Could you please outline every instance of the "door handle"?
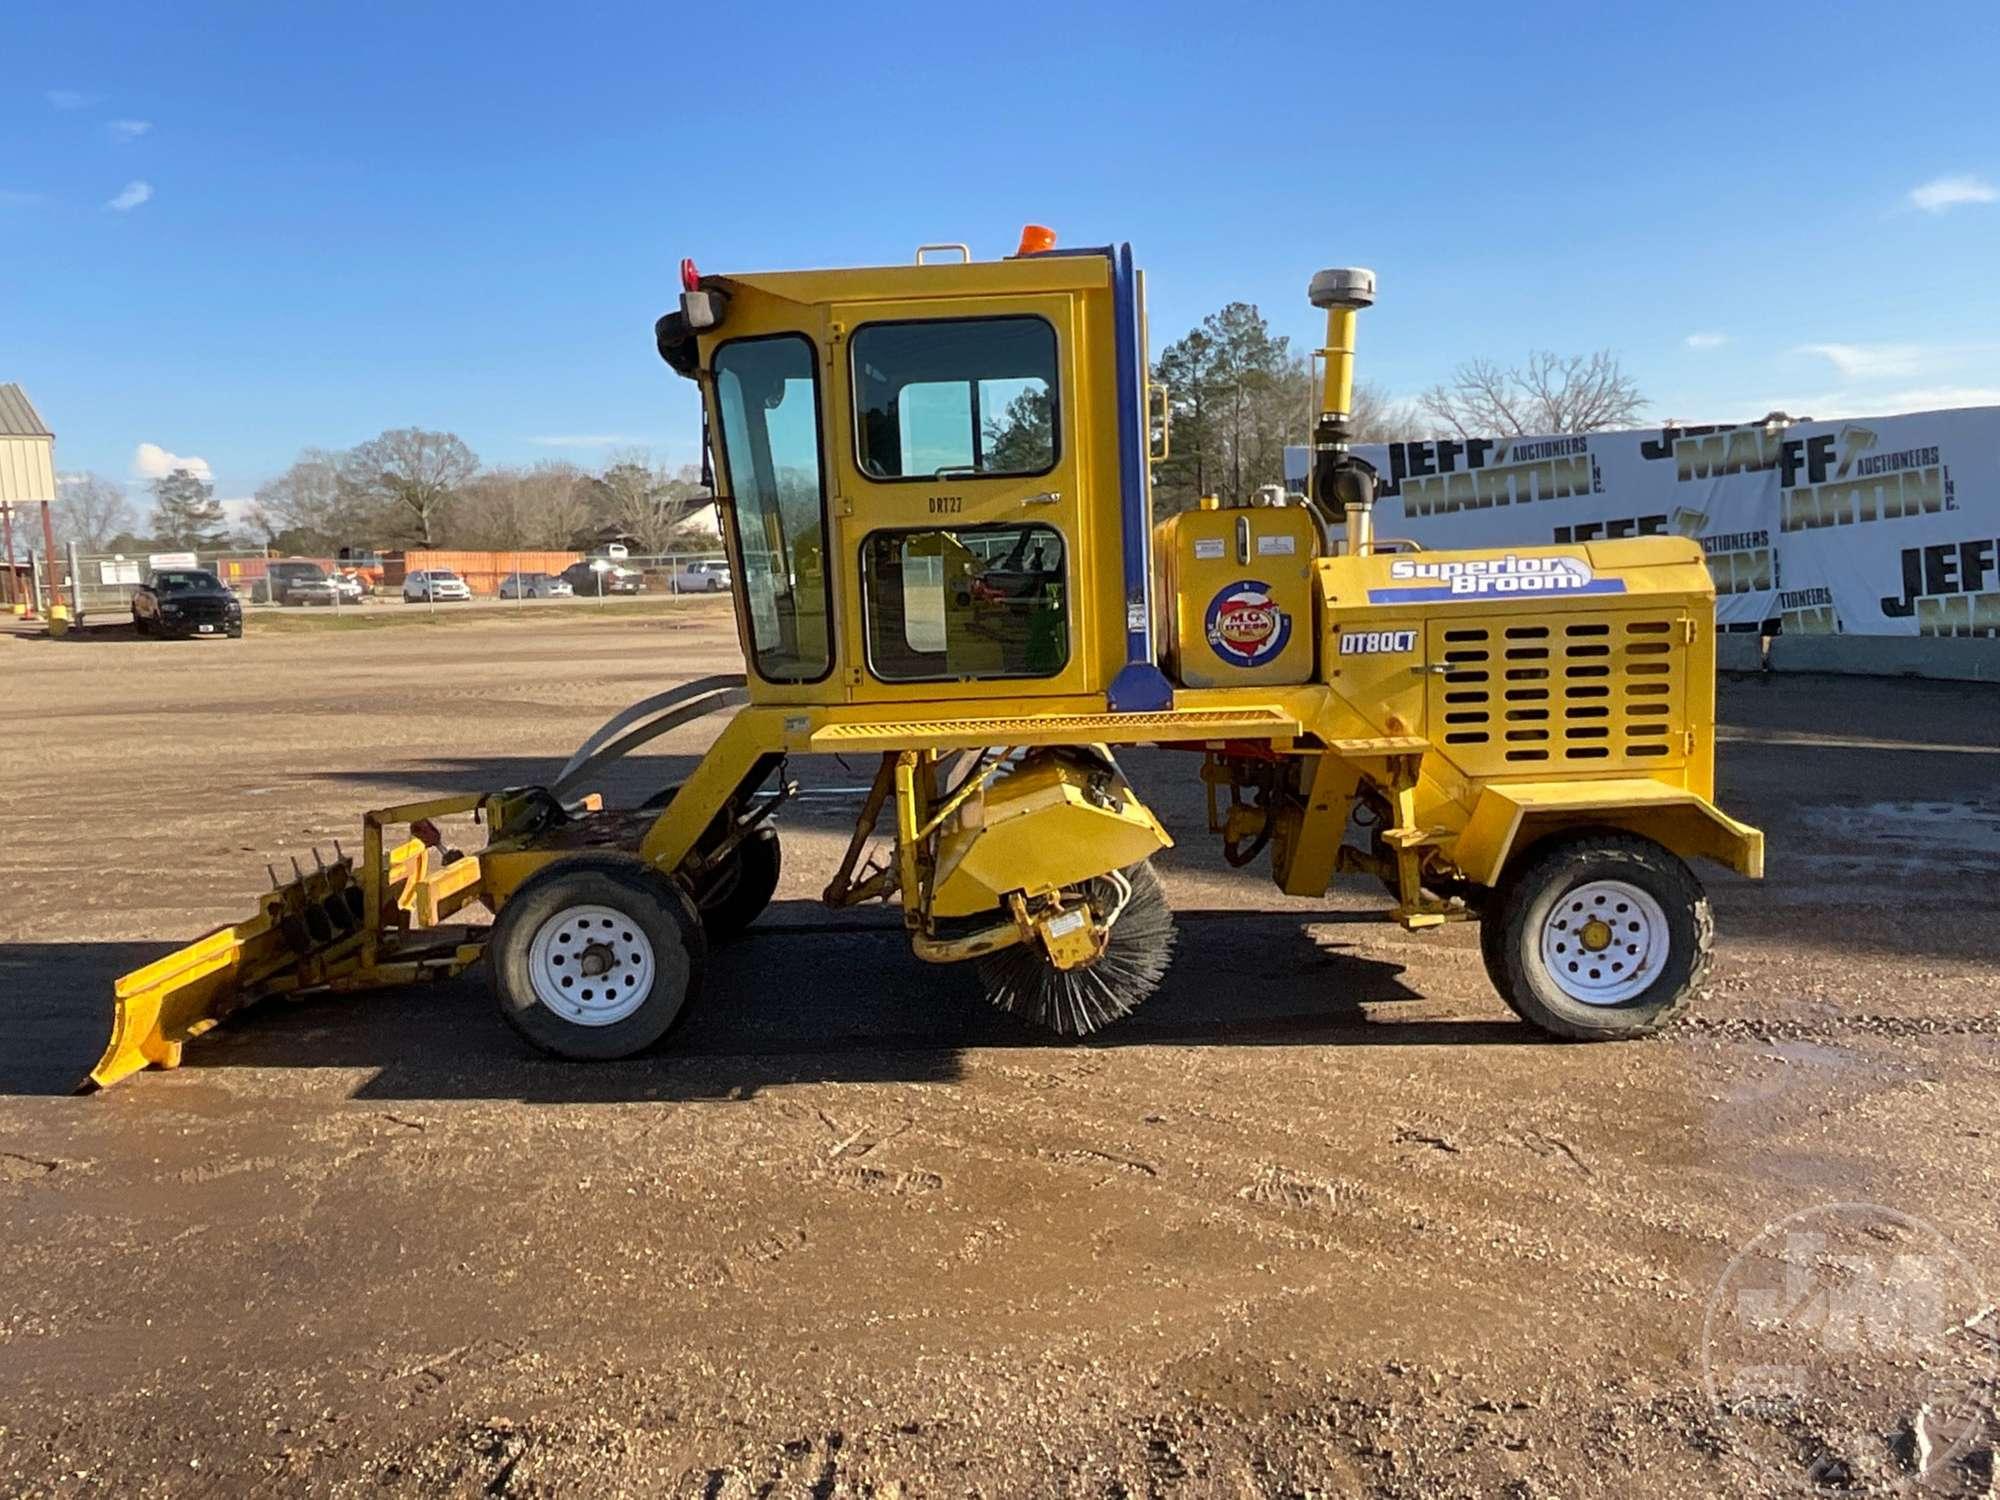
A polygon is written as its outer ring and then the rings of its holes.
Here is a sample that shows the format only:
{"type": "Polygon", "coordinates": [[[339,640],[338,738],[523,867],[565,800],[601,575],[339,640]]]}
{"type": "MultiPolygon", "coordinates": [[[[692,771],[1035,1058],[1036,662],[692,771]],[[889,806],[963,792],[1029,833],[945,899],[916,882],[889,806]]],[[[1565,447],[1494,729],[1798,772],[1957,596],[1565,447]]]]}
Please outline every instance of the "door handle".
{"type": "Polygon", "coordinates": [[[1021,502],[1024,506],[1041,505],[1050,505],[1060,503],[1062,497],[1060,492],[1050,490],[1027,496],[1021,502]]]}

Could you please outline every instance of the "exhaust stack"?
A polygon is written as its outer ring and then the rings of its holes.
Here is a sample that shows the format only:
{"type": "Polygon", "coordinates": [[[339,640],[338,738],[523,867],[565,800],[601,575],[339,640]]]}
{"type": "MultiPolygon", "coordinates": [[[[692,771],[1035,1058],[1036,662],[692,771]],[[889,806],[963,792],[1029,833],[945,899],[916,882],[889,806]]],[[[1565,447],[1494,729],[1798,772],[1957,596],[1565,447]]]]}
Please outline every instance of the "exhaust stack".
{"type": "Polygon", "coordinates": [[[1336,268],[1317,272],[1309,286],[1311,304],[1327,312],[1326,346],[1320,351],[1326,361],[1320,413],[1314,431],[1311,497],[1326,514],[1338,507],[1345,515],[1348,555],[1366,556],[1373,548],[1372,511],[1375,495],[1375,473],[1371,466],[1350,456],[1354,345],[1356,313],[1375,301],[1375,274],[1365,268],[1336,268]]]}

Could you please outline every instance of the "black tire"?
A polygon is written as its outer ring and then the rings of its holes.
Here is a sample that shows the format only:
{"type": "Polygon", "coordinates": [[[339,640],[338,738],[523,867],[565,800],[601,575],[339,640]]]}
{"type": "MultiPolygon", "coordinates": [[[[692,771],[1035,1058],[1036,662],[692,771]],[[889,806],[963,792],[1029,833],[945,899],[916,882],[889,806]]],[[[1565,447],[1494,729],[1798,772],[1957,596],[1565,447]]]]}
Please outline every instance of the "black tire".
{"type": "Polygon", "coordinates": [[[783,866],[778,831],[767,823],[741,841],[696,898],[704,928],[711,943],[722,943],[741,933],[768,907],[778,885],[783,866]]]}
{"type": "Polygon", "coordinates": [[[135,634],[142,636],[150,635],[152,626],[150,621],[134,613],[132,621],[135,634]]]}
{"type": "MultiPolygon", "coordinates": [[[[777,829],[767,822],[743,841],[695,898],[711,943],[721,943],[739,934],[767,907],[778,885],[783,865],[777,829]]],[[[664,810],[680,789],[678,782],[648,797],[640,805],[643,810],[664,810]]],[[[719,815],[700,842],[711,845],[723,835],[724,821],[719,815]]]]}
{"type": "MultiPolygon", "coordinates": [[[[1504,1001],[1525,1020],[1553,1036],[1577,1040],[1617,1040],[1652,1034],[1684,1012],[1706,979],[1712,963],[1713,918],[1703,887],[1685,863],[1652,840],[1616,831],[1604,830],[1563,835],[1536,846],[1504,877],[1481,922],[1480,947],[1487,972],[1504,1001]],[[1562,921],[1555,908],[1569,894],[1600,880],[1633,886],[1656,902],[1665,923],[1666,953],[1658,974],[1642,991],[1614,1003],[1593,1003],[1569,993],[1550,970],[1540,939],[1548,923],[1562,921]]],[[[1596,959],[1580,943],[1571,970],[1599,963],[1606,970],[1618,968],[1616,928],[1610,945],[1596,959]]],[[[1613,923],[1621,919],[1601,895],[1575,915],[1584,923],[1601,913],[1613,923]]]]}
{"type": "Polygon", "coordinates": [[[579,1060],[609,1060],[632,1056],[658,1043],[685,1018],[698,995],[707,955],[707,942],[694,903],[680,886],[633,858],[610,855],[579,855],[558,860],[527,880],[505,904],[494,925],[487,951],[492,990],[502,1018],[529,1043],[552,1055],[579,1060]],[[607,908],[633,924],[623,935],[614,925],[607,936],[641,934],[650,946],[655,973],[647,993],[632,1012],[607,1024],[593,1025],[563,1017],[536,993],[533,948],[544,928],[567,911],[586,906],[607,908]]]}

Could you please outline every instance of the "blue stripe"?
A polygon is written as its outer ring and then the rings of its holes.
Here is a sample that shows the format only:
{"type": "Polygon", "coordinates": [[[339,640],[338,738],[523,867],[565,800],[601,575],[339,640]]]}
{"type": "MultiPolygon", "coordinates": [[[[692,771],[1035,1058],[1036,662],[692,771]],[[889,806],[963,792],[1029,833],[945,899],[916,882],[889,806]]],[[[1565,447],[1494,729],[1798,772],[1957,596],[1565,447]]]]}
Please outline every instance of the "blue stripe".
{"type": "Polygon", "coordinates": [[[1150,530],[1145,466],[1149,457],[1140,368],[1145,351],[1141,348],[1136,276],[1130,245],[1124,243],[1113,257],[1113,300],[1120,471],[1120,508],[1123,549],[1123,596],[1120,607],[1126,612],[1126,663],[1109,686],[1108,705],[1111,712],[1155,712],[1171,707],[1173,690],[1154,661],[1151,639],[1149,556],[1150,530]]]}

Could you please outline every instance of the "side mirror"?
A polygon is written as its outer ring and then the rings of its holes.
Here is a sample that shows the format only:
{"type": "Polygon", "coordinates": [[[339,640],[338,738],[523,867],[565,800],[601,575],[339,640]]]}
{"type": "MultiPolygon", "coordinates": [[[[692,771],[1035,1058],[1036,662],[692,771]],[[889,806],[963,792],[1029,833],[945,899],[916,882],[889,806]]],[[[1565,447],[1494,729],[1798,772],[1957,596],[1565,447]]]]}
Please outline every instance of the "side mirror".
{"type": "Polygon", "coordinates": [[[656,346],[661,357],[676,373],[689,378],[694,376],[698,367],[698,350],[694,332],[687,324],[683,314],[676,312],[662,316],[655,324],[656,346]]]}

